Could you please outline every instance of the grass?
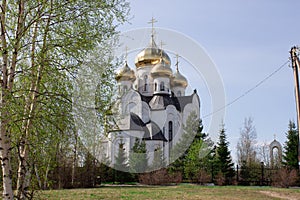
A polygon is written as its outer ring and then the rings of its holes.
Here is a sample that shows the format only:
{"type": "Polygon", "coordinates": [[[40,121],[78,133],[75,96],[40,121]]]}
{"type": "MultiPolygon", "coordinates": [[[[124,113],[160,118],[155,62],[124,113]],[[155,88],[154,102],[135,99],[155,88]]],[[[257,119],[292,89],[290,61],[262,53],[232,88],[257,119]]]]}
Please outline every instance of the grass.
{"type": "Polygon", "coordinates": [[[300,189],[288,189],[265,187],[252,187],[230,186],[225,186],[221,187],[217,186],[203,186],[187,184],[181,184],[177,186],[108,186],[90,189],[79,189],[55,190],[41,191],[37,193],[37,198],[40,199],[55,200],[59,199],[64,200],[98,199],[104,199],[115,200],[120,199],[127,200],[146,199],[153,200],[157,199],[174,200],[178,199],[193,200],[197,199],[204,200],[241,200],[239,199],[248,200],[257,200],[284,199],[295,200],[300,199],[300,189]]]}

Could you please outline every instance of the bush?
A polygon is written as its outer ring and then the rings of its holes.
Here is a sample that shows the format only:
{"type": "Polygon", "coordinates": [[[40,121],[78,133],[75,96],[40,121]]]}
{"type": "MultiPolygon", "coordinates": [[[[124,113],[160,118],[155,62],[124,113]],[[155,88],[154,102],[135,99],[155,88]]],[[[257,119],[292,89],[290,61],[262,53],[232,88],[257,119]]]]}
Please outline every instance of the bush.
{"type": "Polygon", "coordinates": [[[220,171],[217,175],[215,180],[216,180],[217,185],[222,186],[225,184],[225,177],[224,176],[220,171]]]}
{"type": "Polygon", "coordinates": [[[287,188],[291,186],[295,185],[299,178],[297,170],[293,169],[291,170],[286,167],[282,167],[284,168],[279,169],[277,174],[274,174],[273,181],[273,186],[287,188]]]}
{"type": "Polygon", "coordinates": [[[138,178],[139,179],[139,183],[143,184],[152,185],[167,185],[173,183],[177,184],[181,182],[182,180],[182,176],[181,172],[175,172],[171,174],[164,168],[158,170],[146,173],[140,174],[138,178]]]}
{"type": "Polygon", "coordinates": [[[210,182],[211,178],[209,174],[208,174],[206,170],[202,169],[200,169],[198,173],[198,178],[197,180],[199,184],[203,185],[210,182]]]}

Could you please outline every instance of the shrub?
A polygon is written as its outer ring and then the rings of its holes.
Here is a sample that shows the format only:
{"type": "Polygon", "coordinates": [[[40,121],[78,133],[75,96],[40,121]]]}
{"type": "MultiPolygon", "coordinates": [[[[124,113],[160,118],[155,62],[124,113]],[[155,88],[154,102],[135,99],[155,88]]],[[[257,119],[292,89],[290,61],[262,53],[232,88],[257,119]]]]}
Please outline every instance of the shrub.
{"type": "Polygon", "coordinates": [[[173,183],[177,184],[181,182],[182,180],[182,174],[179,172],[175,172],[171,174],[168,173],[167,169],[163,168],[158,170],[146,173],[140,174],[138,178],[139,179],[139,183],[143,184],[152,185],[165,185],[173,183]]]}
{"type": "Polygon", "coordinates": [[[210,182],[211,178],[209,174],[208,174],[206,170],[202,169],[200,169],[198,173],[198,178],[197,180],[199,184],[203,185],[210,182]]]}
{"type": "Polygon", "coordinates": [[[282,167],[284,168],[279,169],[277,174],[274,174],[273,180],[273,184],[271,185],[278,187],[282,187],[287,188],[296,184],[296,183],[299,178],[297,170],[293,169],[291,170],[286,167],[282,167]]]}
{"type": "Polygon", "coordinates": [[[221,186],[225,184],[225,175],[224,177],[223,173],[219,172],[217,175],[215,180],[216,180],[217,185],[221,186]]]}

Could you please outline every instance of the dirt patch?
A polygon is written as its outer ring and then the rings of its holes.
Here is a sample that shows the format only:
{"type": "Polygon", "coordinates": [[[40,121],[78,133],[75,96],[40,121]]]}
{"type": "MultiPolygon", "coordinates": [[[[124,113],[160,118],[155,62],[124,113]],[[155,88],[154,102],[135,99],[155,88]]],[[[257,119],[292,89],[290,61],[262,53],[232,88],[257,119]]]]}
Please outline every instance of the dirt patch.
{"type": "Polygon", "coordinates": [[[270,197],[272,197],[288,200],[300,200],[300,197],[293,196],[288,194],[278,193],[280,192],[268,191],[259,191],[262,193],[270,197]]]}

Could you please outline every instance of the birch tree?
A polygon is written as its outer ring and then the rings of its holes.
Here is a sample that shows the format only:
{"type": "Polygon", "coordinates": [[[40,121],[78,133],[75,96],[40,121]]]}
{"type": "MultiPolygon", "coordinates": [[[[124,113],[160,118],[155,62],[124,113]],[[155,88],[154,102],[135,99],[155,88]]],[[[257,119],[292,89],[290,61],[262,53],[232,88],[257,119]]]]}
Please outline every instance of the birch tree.
{"type": "MultiPolygon", "coordinates": [[[[125,21],[128,10],[128,4],[122,0],[93,1],[83,0],[65,1],[49,0],[27,1],[23,0],[13,1],[2,0],[0,7],[1,11],[0,15],[1,47],[0,52],[1,74],[1,100],[0,108],[1,115],[0,138],[0,154],[3,182],[3,199],[14,199],[12,178],[17,170],[17,183],[15,196],[19,199],[24,199],[28,196],[26,189],[30,183],[31,172],[29,168],[32,163],[31,154],[33,150],[32,146],[38,139],[43,130],[47,139],[47,128],[37,124],[47,121],[53,123],[53,116],[67,116],[61,110],[57,108],[58,102],[70,103],[70,94],[71,84],[68,84],[85,58],[86,54],[100,44],[105,45],[105,41],[113,36],[116,32],[116,27],[125,21]],[[18,170],[12,168],[12,153],[13,148],[18,152],[18,170]]],[[[64,129],[64,125],[55,127],[57,130],[64,129]]]]}
{"type": "Polygon", "coordinates": [[[256,142],[257,136],[255,127],[253,124],[253,119],[251,118],[245,118],[244,123],[244,127],[241,129],[240,134],[240,138],[237,144],[237,154],[239,166],[240,165],[246,164],[248,166],[252,164],[257,162],[257,157],[256,153],[257,151],[256,146],[256,142]]]}

